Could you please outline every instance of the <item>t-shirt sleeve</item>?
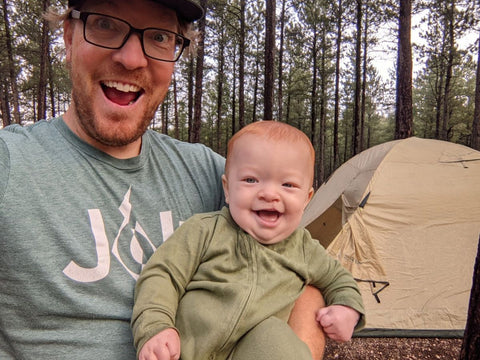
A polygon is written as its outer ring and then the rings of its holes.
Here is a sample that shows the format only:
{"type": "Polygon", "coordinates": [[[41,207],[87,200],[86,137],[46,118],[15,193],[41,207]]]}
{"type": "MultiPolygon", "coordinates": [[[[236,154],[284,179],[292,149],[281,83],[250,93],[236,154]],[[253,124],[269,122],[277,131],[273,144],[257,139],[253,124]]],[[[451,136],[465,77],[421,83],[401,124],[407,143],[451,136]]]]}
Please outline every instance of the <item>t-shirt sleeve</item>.
{"type": "Polygon", "coordinates": [[[10,160],[9,151],[4,141],[0,137],[0,205],[2,202],[4,197],[8,182],[10,171],[10,160]]]}
{"type": "Polygon", "coordinates": [[[193,157],[189,166],[190,170],[195,172],[197,190],[206,202],[214,202],[209,204],[205,204],[206,211],[213,211],[220,210],[225,204],[224,196],[221,178],[224,172],[225,160],[223,157],[206,146],[201,144],[189,144],[183,143],[182,146],[194,146],[194,152],[191,148],[184,152],[186,153],[190,153],[193,157]]]}

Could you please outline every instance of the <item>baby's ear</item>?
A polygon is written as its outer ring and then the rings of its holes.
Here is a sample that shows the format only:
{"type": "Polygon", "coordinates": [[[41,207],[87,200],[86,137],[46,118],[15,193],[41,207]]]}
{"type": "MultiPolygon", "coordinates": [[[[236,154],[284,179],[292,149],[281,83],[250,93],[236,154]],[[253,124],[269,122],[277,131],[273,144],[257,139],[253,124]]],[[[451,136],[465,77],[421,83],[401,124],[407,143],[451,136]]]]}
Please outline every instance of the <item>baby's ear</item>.
{"type": "Polygon", "coordinates": [[[308,193],[307,199],[305,203],[304,210],[306,206],[307,206],[311,199],[314,193],[314,191],[313,187],[311,187],[308,193]]]}
{"type": "Polygon", "coordinates": [[[225,174],[223,174],[222,177],[222,184],[225,196],[225,200],[228,205],[229,203],[229,199],[228,184],[228,180],[225,174]]]}

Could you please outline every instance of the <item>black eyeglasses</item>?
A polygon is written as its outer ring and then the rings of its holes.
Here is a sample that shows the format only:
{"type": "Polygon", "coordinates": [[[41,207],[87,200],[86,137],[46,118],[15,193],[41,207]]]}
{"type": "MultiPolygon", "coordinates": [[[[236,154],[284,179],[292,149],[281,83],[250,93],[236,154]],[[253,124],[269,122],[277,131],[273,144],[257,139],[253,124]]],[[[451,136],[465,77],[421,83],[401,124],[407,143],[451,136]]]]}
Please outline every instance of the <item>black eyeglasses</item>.
{"type": "Polygon", "coordinates": [[[84,39],[89,43],[103,48],[112,49],[120,49],[127,41],[132,33],[136,33],[140,35],[141,43],[144,54],[148,57],[157,60],[171,62],[176,62],[180,57],[184,49],[189,46],[190,40],[184,36],[168,30],[157,28],[152,28],[138,29],[133,27],[127,22],[121,19],[111,16],[98,13],[86,12],[81,12],[77,10],[72,10],[70,18],[82,20],[84,24],[84,39]]]}

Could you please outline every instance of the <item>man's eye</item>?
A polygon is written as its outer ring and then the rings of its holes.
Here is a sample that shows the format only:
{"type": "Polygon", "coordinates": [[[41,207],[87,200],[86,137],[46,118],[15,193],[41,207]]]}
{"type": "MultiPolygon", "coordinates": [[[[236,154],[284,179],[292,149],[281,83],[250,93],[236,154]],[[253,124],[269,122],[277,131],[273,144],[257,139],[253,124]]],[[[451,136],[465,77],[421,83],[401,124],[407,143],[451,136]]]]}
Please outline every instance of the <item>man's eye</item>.
{"type": "Polygon", "coordinates": [[[95,27],[100,30],[114,30],[115,28],[115,24],[111,19],[105,18],[98,18],[95,23],[95,27]]]}
{"type": "Polygon", "coordinates": [[[165,33],[159,32],[158,32],[153,35],[152,40],[156,41],[154,42],[162,43],[167,41],[167,37],[165,33]]]}
{"type": "Polygon", "coordinates": [[[153,42],[158,46],[159,45],[165,46],[166,45],[171,46],[175,45],[175,42],[174,35],[168,32],[160,30],[154,30],[148,35],[153,42]]]}

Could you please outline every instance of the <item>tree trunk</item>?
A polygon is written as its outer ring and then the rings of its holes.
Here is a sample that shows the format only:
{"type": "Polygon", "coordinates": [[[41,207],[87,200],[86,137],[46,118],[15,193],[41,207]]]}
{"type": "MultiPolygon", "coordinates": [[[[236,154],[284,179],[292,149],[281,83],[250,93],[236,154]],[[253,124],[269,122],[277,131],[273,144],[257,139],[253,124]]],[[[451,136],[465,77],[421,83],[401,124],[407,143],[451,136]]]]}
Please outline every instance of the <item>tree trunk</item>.
{"type": "Polygon", "coordinates": [[[56,107],[57,105],[55,101],[55,81],[54,74],[52,66],[52,61],[50,52],[48,52],[48,61],[47,65],[48,71],[49,93],[49,97],[51,110],[51,114],[50,114],[52,118],[56,117],[56,107]]]}
{"type": "Polygon", "coordinates": [[[317,75],[318,71],[317,58],[317,45],[318,37],[316,25],[313,30],[312,51],[312,76],[311,93],[310,126],[311,127],[310,132],[310,138],[311,142],[315,145],[316,141],[315,142],[316,136],[316,129],[317,113],[316,115],[317,107],[317,75]]]}
{"type": "Polygon", "coordinates": [[[0,107],[2,119],[2,123],[3,127],[5,127],[11,124],[11,119],[10,108],[8,100],[8,96],[6,95],[7,91],[4,91],[5,84],[0,84],[0,107]]]}
{"type": "Polygon", "coordinates": [[[240,30],[239,53],[239,106],[239,130],[245,126],[245,92],[244,88],[245,80],[245,51],[246,29],[245,18],[246,4],[246,0],[240,0],[240,30]]]}
{"type": "MultiPolygon", "coordinates": [[[[217,60],[218,67],[217,68],[217,96],[216,133],[216,142],[217,152],[222,152],[220,151],[221,145],[221,125],[223,114],[223,97],[225,77],[225,32],[224,28],[221,28],[220,31],[218,51],[217,60]]],[[[223,153],[226,154],[226,151],[223,153]]]]}
{"type": "MultiPolygon", "coordinates": [[[[42,24],[42,32],[40,48],[39,75],[38,83],[37,104],[37,115],[36,120],[46,119],[47,91],[48,59],[50,41],[49,40],[49,27],[47,19],[43,19],[42,24]]],[[[47,12],[46,11],[50,5],[50,0],[43,0],[42,4],[43,12],[47,12]]]]}
{"type": "Polygon", "coordinates": [[[436,76],[435,89],[437,92],[435,95],[436,102],[435,113],[435,139],[441,139],[440,133],[441,131],[442,105],[444,97],[442,96],[444,87],[443,85],[444,75],[444,64],[443,57],[439,66],[439,72],[436,76]]]}
{"type": "MultiPolygon", "coordinates": [[[[231,135],[233,136],[236,132],[236,81],[237,79],[234,75],[233,80],[231,94],[232,94],[231,105],[231,114],[232,112],[231,121],[231,135]]],[[[233,59],[232,66],[232,73],[235,74],[236,70],[236,47],[234,47],[233,56],[232,54],[233,59]]]]}
{"type": "Polygon", "coordinates": [[[264,120],[273,120],[273,108],[274,70],[275,29],[275,18],[276,0],[266,0],[266,22],[265,45],[265,70],[264,105],[264,120]]]}
{"type": "Polygon", "coordinates": [[[471,147],[475,149],[480,150],[480,36],[479,34],[478,47],[478,53],[477,68],[476,77],[475,100],[475,105],[473,122],[472,129],[472,136],[471,147]]]}
{"type": "MultiPolygon", "coordinates": [[[[257,58],[255,62],[254,86],[253,93],[253,106],[252,117],[251,122],[257,121],[257,111],[259,92],[259,88],[260,66],[260,57],[261,51],[258,42],[257,43],[256,51],[255,51],[257,58]]],[[[257,31],[256,35],[256,39],[260,38],[260,35],[257,31]]]]}
{"type": "MultiPolygon", "coordinates": [[[[202,35],[198,45],[198,49],[196,66],[195,83],[194,113],[193,123],[192,140],[193,143],[197,143],[200,142],[201,123],[202,111],[202,97],[203,95],[202,90],[203,84],[204,62],[204,57],[205,51],[204,46],[205,44],[204,39],[206,27],[206,15],[198,21],[198,30],[202,35]]],[[[200,3],[201,7],[207,12],[207,0],[201,0],[200,3]]]]}
{"type": "Polygon", "coordinates": [[[445,82],[445,87],[444,94],[442,123],[441,134],[441,140],[448,140],[449,134],[450,108],[450,99],[451,83],[453,71],[453,64],[455,52],[454,24],[455,0],[451,0],[450,7],[447,11],[448,40],[448,52],[445,82]]]}
{"type": "Polygon", "coordinates": [[[278,120],[283,121],[283,65],[284,43],[285,23],[286,1],[288,0],[282,0],[282,7],[280,19],[280,39],[278,63],[278,92],[277,96],[278,116],[278,120]]]}
{"type": "Polygon", "coordinates": [[[395,139],[402,139],[412,136],[413,126],[412,103],[412,59],[411,36],[411,20],[412,0],[400,0],[399,26],[398,45],[397,76],[396,110],[395,131],[395,139]]]}
{"type": "Polygon", "coordinates": [[[193,142],[193,107],[194,101],[193,97],[194,91],[194,69],[195,69],[193,56],[188,63],[188,99],[187,104],[188,102],[188,142],[193,142]]]}
{"type": "Polygon", "coordinates": [[[179,121],[178,100],[178,95],[177,84],[176,75],[174,72],[172,81],[173,83],[173,89],[174,107],[173,112],[174,110],[174,135],[175,139],[179,139],[179,121]]]}
{"type": "Polygon", "coordinates": [[[325,166],[324,162],[325,156],[326,122],[327,114],[327,101],[328,103],[327,94],[327,58],[327,32],[322,28],[321,39],[321,62],[320,67],[321,71],[320,82],[319,124],[318,147],[317,153],[318,158],[316,163],[317,167],[317,171],[316,188],[317,188],[323,183],[325,175],[325,166]]]}
{"type": "MultiPolygon", "coordinates": [[[[16,81],[17,80],[14,60],[13,56],[13,52],[11,35],[9,18],[8,13],[8,5],[7,0],[3,0],[4,29],[5,43],[7,51],[8,65],[10,81],[10,85],[12,93],[13,109],[13,117],[14,123],[19,124],[21,123],[20,116],[19,98],[19,94],[16,81]]],[[[5,93],[8,94],[8,92],[5,93]]]]}
{"type": "Polygon", "coordinates": [[[168,131],[169,117],[168,117],[170,105],[170,94],[167,94],[167,95],[162,103],[161,108],[161,128],[162,134],[168,134],[168,131]]]}
{"type": "Polygon", "coordinates": [[[472,286],[470,297],[468,315],[463,341],[460,354],[460,360],[476,360],[479,358],[480,350],[480,331],[479,333],[480,325],[480,238],[479,240],[476,259],[474,267],[472,286]]]}
{"type": "Polygon", "coordinates": [[[368,43],[368,31],[369,27],[368,18],[368,2],[366,2],[364,15],[365,19],[364,24],[363,50],[362,82],[361,87],[362,91],[361,100],[360,121],[359,142],[359,150],[360,152],[364,150],[364,134],[366,111],[366,97],[367,75],[368,57],[367,53],[368,43]]]}
{"type": "Polygon", "coordinates": [[[340,90],[340,71],[341,53],[342,33],[342,29],[343,7],[342,0],[338,0],[337,27],[336,50],[335,77],[334,114],[334,121],[333,144],[333,168],[337,169],[340,163],[338,138],[339,126],[340,100],[339,92],[340,90]]]}
{"type": "Polygon", "coordinates": [[[354,115],[352,140],[353,150],[353,155],[357,155],[360,151],[360,117],[361,85],[361,56],[362,34],[362,0],[357,0],[356,29],[356,35],[355,66],[355,84],[354,107],[354,115]]]}

